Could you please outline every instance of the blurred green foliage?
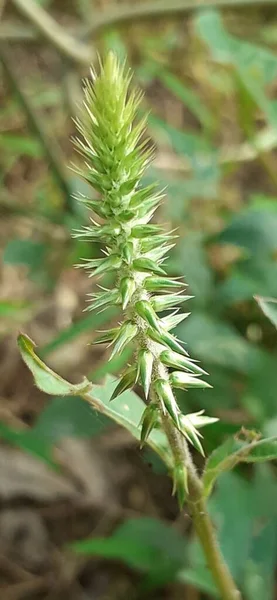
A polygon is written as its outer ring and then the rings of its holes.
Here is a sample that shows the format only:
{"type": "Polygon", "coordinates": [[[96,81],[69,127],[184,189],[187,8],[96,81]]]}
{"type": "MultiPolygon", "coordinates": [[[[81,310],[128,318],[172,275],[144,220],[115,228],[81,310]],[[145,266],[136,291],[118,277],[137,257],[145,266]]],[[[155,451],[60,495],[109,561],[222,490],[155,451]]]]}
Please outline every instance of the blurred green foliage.
{"type": "MultiPolygon", "coordinates": [[[[177,26],[155,31],[142,30],[142,44],[132,52],[140,56],[135,70],[138,83],[146,88],[145,104],[150,110],[149,133],[166,160],[161,167],[156,160],[146,180],[158,180],[168,190],[160,218],[179,228],[180,238],[168,261],[169,272],[184,276],[195,299],[190,302],[191,317],[177,328],[177,334],[210,373],[211,390],[180,393],[178,399],[184,412],[209,407],[209,414],[222,417],[220,423],[206,430],[205,449],[209,455],[204,478],[209,490],[217,478],[215,490],[209,501],[211,512],[218,527],[223,553],[247,600],[274,600],[274,576],[277,560],[277,482],[275,464],[239,466],[243,463],[276,458],[276,440],[258,441],[249,454],[242,453],[254,440],[233,438],[241,426],[273,438],[277,435],[277,336],[276,332],[277,264],[277,178],[274,149],[277,143],[277,108],[274,90],[277,75],[276,24],[261,23],[257,41],[231,32],[240,17],[229,19],[211,8],[191,15],[187,34],[195,52],[195,72],[182,60],[175,65],[174,57],[184,52],[177,26]],[[162,96],[167,94],[185,117],[185,124],[176,125],[174,114],[164,115],[158,103],[151,104],[150,88],[159,89],[162,96]],[[233,115],[223,115],[221,106],[224,102],[233,115]],[[223,143],[224,118],[227,122],[227,143],[223,143]],[[230,202],[229,188],[233,190],[234,202],[230,202]],[[240,202],[236,196],[237,187],[240,191],[240,202]],[[238,464],[234,473],[228,470],[238,464]]],[[[28,278],[44,293],[51,293],[64,270],[72,267],[79,257],[99,256],[99,247],[70,240],[70,231],[88,218],[67,195],[79,188],[80,182],[65,171],[66,155],[48,152],[47,134],[35,124],[19,133],[1,132],[1,182],[3,186],[3,203],[0,208],[4,216],[14,219],[27,218],[33,224],[32,236],[12,235],[4,244],[3,261],[6,266],[24,265],[28,278]],[[32,201],[23,203],[6,183],[17,164],[32,160],[38,165],[44,156],[48,165],[32,190],[32,201]],[[58,248],[59,260],[52,262],[56,241],[53,231],[62,228],[63,236],[58,248]],[[58,177],[53,165],[58,159],[58,177]]],[[[144,574],[141,591],[175,580],[191,583],[215,598],[216,593],[197,542],[190,538],[185,542],[172,527],[150,518],[125,523],[106,540],[79,541],[77,551],[118,559],[144,574]]],[[[100,416],[74,392],[74,386],[58,379],[54,373],[51,392],[55,395],[30,430],[19,430],[0,423],[0,436],[55,466],[53,448],[63,436],[97,436],[114,419],[125,426],[139,439],[138,425],[143,408],[142,402],[133,392],[126,393],[111,405],[108,399],[115,383],[109,379],[103,387],[92,387],[103,407],[100,416]],[[125,405],[133,408],[127,420],[125,405]]],[[[49,82],[48,88],[31,95],[27,108],[23,97],[11,98],[3,113],[7,120],[32,111],[64,110],[63,90],[49,82]]],[[[106,312],[84,316],[59,331],[39,352],[43,358],[87,332],[94,331],[112,319],[116,313],[106,312]]],[[[11,319],[23,324],[33,314],[29,298],[15,299],[11,295],[0,302],[0,321],[11,319]]],[[[99,42],[100,52],[111,46],[127,57],[130,41],[127,34],[114,29],[103,33],[99,42]]],[[[108,373],[117,374],[128,358],[125,354],[122,359],[100,364],[88,375],[95,381],[108,373]]],[[[46,392],[43,367],[35,360],[40,386],[46,392]]],[[[155,431],[154,447],[160,446],[160,456],[165,454],[164,442],[155,431]]],[[[53,3],[39,1],[45,9],[53,3]]]]}

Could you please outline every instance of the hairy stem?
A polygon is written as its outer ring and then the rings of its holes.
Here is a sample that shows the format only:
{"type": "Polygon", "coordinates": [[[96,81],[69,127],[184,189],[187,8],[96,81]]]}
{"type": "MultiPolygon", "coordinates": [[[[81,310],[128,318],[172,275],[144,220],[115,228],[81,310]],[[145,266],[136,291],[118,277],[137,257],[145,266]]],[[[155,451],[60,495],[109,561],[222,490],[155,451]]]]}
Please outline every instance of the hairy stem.
{"type": "Polygon", "coordinates": [[[219,591],[220,591],[222,600],[241,600],[242,596],[237,588],[223,557],[217,540],[214,526],[207,511],[206,502],[204,498],[202,482],[198,476],[185,440],[181,434],[176,429],[167,415],[163,415],[163,424],[171,449],[176,461],[182,462],[188,473],[188,478],[189,492],[187,501],[192,517],[194,526],[206,558],[207,564],[212,574],[219,591]]]}
{"type": "MultiPolygon", "coordinates": [[[[189,492],[187,501],[192,517],[195,529],[202,547],[209,568],[223,600],[241,600],[241,595],[234,582],[220,550],[214,527],[207,511],[206,502],[204,498],[202,482],[198,476],[190,454],[190,452],[184,437],[177,429],[169,415],[161,410],[163,427],[168,439],[172,452],[175,464],[182,464],[187,473],[189,492]]],[[[137,318],[137,323],[139,330],[136,346],[138,350],[145,348],[150,350],[154,357],[154,361],[150,391],[150,398],[159,405],[159,400],[156,396],[153,386],[154,381],[158,378],[165,380],[169,378],[167,369],[159,359],[160,349],[159,345],[149,339],[143,319],[137,318]]],[[[127,312],[126,318],[130,317],[133,311],[133,307],[138,300],[146,299],[146,292],[142,289],[138,283],[137,289],[134,294],[127,312]]],[[[126,274],[124,273],[120,276],[120,280],[126,274]]]]}

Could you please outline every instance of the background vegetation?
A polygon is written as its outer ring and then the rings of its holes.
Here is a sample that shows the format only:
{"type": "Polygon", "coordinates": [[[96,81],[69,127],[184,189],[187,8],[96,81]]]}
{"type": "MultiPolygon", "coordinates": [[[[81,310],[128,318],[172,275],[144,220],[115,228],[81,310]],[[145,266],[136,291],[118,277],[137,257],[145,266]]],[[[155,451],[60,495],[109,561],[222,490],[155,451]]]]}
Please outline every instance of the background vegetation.
{"type": "MultiPolygon", "coordinates": [[[[186,515],[180,516],[163,466],[149,449],[141,452],[127,433],[84,403],[77,395],[51,399],[36,389],[19,355],[15,339],[20,328],[38,343],[40,358],[75,384],[85,374],[95,383],[120,372],[128,357],[107,363],[105,349],[90,346],[100,328],[108,327],[116,317],[116,312],[83,313],[92,284],[74,265],[82,257],[97,257],[99,249],[71,238],[71,230],[86,222],[87,214],[74,199],[74,191],[85,186],[67,166],[76,159],[70,139],[75,132],[73,120],[81,98],[81,80],[97,57],[111,47],[134,69],[136,83],[145,91],[144,110],[151,110],[147,129],[156,148],[156,158],[146,180],[158,180],[168,193],[157,219],[179,229],[180,238],[168,261],[170,272],[184,276],[194,299],[189,301],[190,318],[178,327],[178,334],[210,374],[211,391],[194,390],[178,396],[184,411],[194,412],[204,407],[221,421],[206,429],[204,446],[207,455],[229,436],[244,436],[248,441],[255,430],[266,436],[277,435],[277,404],[276,331],[261,311],[253,296],[277,296],[277,175],[276,164],[277,126],[276,80],[277,72],[277,5],[273,2],[218,3],[211,8],[192,10],[193,3],[152,3],[112,4],[107,0],[77,0],[68,4],[57,0],[15,0],[3,4],[0,26],[0,54],[2,74],[0,128],[2,280],[0,306],[1,357],[0,372],[0,432],[2,439],[0,458],[0,585],[4,600],[32,600],[154,598],[198,600],[217,596],[186,515]],[[72,552],[70,543],[90,538],[91,542],[80,541],[72,552]]],[[[272,600],[277,598],[275,575],[277,557],[277,471],[273,463],[241,466],[219,477],[210,505],[225,557],[247,600],[272,600]]],[[[99,393],[106,402],[112,382],[109,378],[99,393]]],[[[128,391],[122,401],[135,407],[135,397],[128,391]]],[[[195,457],[201,469],[203,460],[195,457]]]]}

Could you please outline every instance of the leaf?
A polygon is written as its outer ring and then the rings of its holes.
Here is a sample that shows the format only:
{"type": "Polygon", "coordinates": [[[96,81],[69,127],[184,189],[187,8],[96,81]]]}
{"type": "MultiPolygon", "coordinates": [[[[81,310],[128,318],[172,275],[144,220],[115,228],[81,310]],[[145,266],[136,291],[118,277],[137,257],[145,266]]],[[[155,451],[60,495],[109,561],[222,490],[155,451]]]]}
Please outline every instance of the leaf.
{"type": "Polygon", "coordinates": [[[3,260],[5,264],[22,264],[28,266],[31,272],[36,271],[42,264],[45,259],[47,248],[46,244],[28,239],[15,239],[10,241],[4,249],[3,260]]]}
{"type": "Polygon", "coordinates": [[[276,103],[269,100],[264,92],[263,87],[274,80],[277,72],[277,63],[276,56],[266,49],[246,42],[232,36],[225,30],[221,16],[219,12],[213,9],[201,11],[195,19],[196,29],[201,38],[207,43],[213,54],[214,59],[224,64],[231,64],[235,70],[240,79],[241,84],[253,99],[258,107],[264,112],[272,126],[275,127],[277,114],[276,107],[276,103]]]}
{"type": "Polygon", "coordinates": [[[266,298],[258,296],[255,297],[255,298],[264,314],[266,315],[273,325],[277,328],[277,300],[273,298],[266,298]]]}
{"type": "Polygon", "coordinates": [[[32,305],[26,302],[21,301],[7,300],[0,300],[0,318],[6,318],[21,319],[25,314],[27,315],[30,310],[32,305]]]}
{"type": "Polygon", "coordinates": [[[225,281],[217,286],[216,301],[219,307],[223,305],[227,306],[247,300],[252,300],[255,295],[260,291],[269,296],[277,294],[277,266],[276,261],[267,256],[261,255],[254,255],[246,260],[242,260],[234,267],[233,271],[225,281]]]}
{"type": "MultiPolygon", "coordinates": [[[[21,334],[18,339],[18,343],[22,358],[33,374],[36,385],[46,393],[56,395],[72,396],[73,395],[82,396],[85,400],[91,404],[93,408],[127,429],[137,440],[140,440],[141,432],[141,421],[142,415],[145,409],[145,405],[141,399],[132,391],[128,390],[118,397],[111,404],[110,399],[119,381],[108,376],[104,385],[92,385],[86,378],[82,384],[73,385],[62,378],[48,367],[43,362],[34,352],[34,343],[26,336],[21,334]]],[[[159,455],[165,463],[171,468],[172,464],[171,459],[171,455],[165,434],[161,431],[154,429],[148,438],[147,442],[159,455]]]]}
{"type": "Polygon", "coordinates": [[[235,579],[241,587],[244,577],[245,565],[250,553],[253,531],[255,524],[255,509],[253,499],[252,487],[250,483],[235,473],[225,473],[218,482],[217,488],[208,505],[209,511],[216,527],[219,542],[223,555],[232,574],[235,579]]]}
{"type": "Polygon", "coordinates": [[[181,242],[177,246],[173,256],[172,265],[175,271],[178,270],[189,284],[189,293],[195,296],[194,304],[200,305],[204,305],[212,295],[213,291],[213,277],[212,272],[208,264],[207,257],[204,248],[202,235],[194,232],[189,232],[181,242]]]}
{"type": "Polygon", "coordinates": [[[222,63],[229,63],[234,64],[238,68],[242,66],[258,80],[261,85],[265,85],[271,82],[275,79],[277,72],[277,60],[275,55],[267,49],[244,41],[229,34],[225,29],[221,15],[216,9],[208,9],[200,12],[195,19],[195,24],[197,32],[201,37],[209,46],[215,59],[222,63]]]}
{"type": "Polygon", "coordinates": [[[244,373],[249,374],[250,369],[253,370],[258,367],[260,361],[262,356],[262,351],[248,343],[229,323],[220,320],[207,314],[198,312],[193,312],[189,319],[180,325],[177,329],[177,334],[180,339],[186,340],[192,354],[203,361],[204,368],[209,364],[223,367],[228,370],[232,369],[244,373]]]}
{"type": "Polygon", "coordinates": [[[196,565],[195,568],[188,568],[180,571],[177,576],[177,580],[178,582],[187,584],[198,589],[203,592],[212,596],[213,597],[218,598],[218,591],[212,579],[211,574],[207,570],[206,565],[196,565]]]}
{"type": "MultiPolygon", "coordinates": [[[[113,392],[119,381],[108,375],[103,385],[93,385],[92,390],[86,395],[86,399],[90,402],[95,409],[104,414],[120,425],[127,429],[138,441],[140,441],[141,431],[141,422],[143,413],[145,409],[145,404],[133,391],[129,390],[125,392],[120,396],[114,399],[112,403],[110,401],[113,392]]],[[[160,456],[167,466],[171,467],[171,455],[165,434],[161,430],[154,429],[147,439],[147,443],[160,456]]]]}
{"type": "Polygon", "coordinates": [[[217,239],[221,243],[230,243],[234,245],[246,249],[249,255],[256,255],[262,254],[267,256],[275,252],[277,248],[277,214],[275,210],[270,211],[266,210],[251,209],[239,214],[235,216],[225,230],[220,233],[217,239]]]}
{"type": "Polygon", "coordinates": [[[191,89],[187,86],[174,75],[168,71],[164,70],[158,70],[157,76],[162,82],[175,96],[181,100],[184,105],[192,112],[203,126],[209,128],[213,128],[214,122],[213,116],[207,108],[202,102],[197,94],[191,89]]]}
{"type": "MultiPolygon", "coordinates": [[[[188,198],[193,198],[194,196],[206,198],[214,198],[217,194],[217,189],[220,173],[218,161],[218,153],[204,137],[193,133],[180,131],[158,117],[151,114],[148,119],[149,127],[155,129],[155,136],[160,135],[163,141],[170,145],[176,153],[180,155],[188,162],[192,172],[192,177],[186,180],[186,186],[181,186],[180,192],[183,199],[185,194],[188,198]]],[[[176,186],[176,181],[173,185],[176,186]]]]}
{"type": "Polygon", "coordinates": [[[230,438],[220,446],[214,450],[207,461],[203,476],[203,482],[206,497],[210,495],[216,480],[221,474],[232,469],[238,464],[242,462],[252,463],[257,462],[262,462],[277,459],[277,437],[274,437],[251,442],[246,442],[240,441],[234,438],[230,438]]]}
{"type": "Polygon", "coordinates": [[[36,436],[51,445],[55,445],[63,438],[75,437],[80,438],[91,438],[100,433],[110,425],[110,420],[103,415],[100,416],[86,401],[77,396],[67,397],[60,397],[52,399],[46,406],[39,416],[32,430],[36,436]]]}
{"type": "Polygon", "coordinates": [[[34,352],[35,344],[29,337],[21,333],[18,338],[18,344],[21,355],[25,363],[29,368],[32,371],[37,387],[48,394],[55,395],[80,395],[88,392],[91,388],[91,383],[85,378],[83,382],[75,385],[68,382],[51,370],[34,352]]]}
{"type": "Polygon", "coordinates": [[[0,135],[0,147],[2,151],[6,153],[9,151],[12,155],[19,156],[29,156],[33,158],[41,158],[42,154],[41,144],[37,140],[30,137],[9,134],[5,133],[0,135]]]}
{"type": "Polygon", "coordinates": [[[44,461],[52,467],[56,468],[57,466],[53,460],[52,449],[47,441],[42,436],[38,434],[32,429],[20,430],[10,427],[5,424],[0,422],[0,438],[14,445],[44,461]]]}
{"type": "Polygon", "coordinates": [[[101,556],[106,558],[120,560],[130,567],[148,574],[148,581],[157,586],[173,580],[180,568],[184,565],[186,552],[186,543],[178,531],[158,520],[145,517],[146,518],[131,519],[119,526],[109,538],[99,538],[80,541],[72,544],[71,548],[80,554],[101,556]]]}

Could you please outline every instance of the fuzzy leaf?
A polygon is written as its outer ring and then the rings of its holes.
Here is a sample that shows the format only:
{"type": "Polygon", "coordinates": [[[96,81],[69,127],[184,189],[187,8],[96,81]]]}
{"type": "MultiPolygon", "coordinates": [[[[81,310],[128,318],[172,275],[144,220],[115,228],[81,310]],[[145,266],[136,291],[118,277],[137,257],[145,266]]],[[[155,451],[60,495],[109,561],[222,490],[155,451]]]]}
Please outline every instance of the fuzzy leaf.
{"type": "Polygon", "coordinates": [[[277,437],[273,437],[259,440],[255,439],[251,442],[238,440],[234,438],[230,438],[215,450],[210,456],[207,462],[203,476],[204,487],[206,496],[210,496],[217,477],[223,473],[232,469],[241,462],[245,462],[249,463],[260,462],[277,459],[277,437]]]}
{"type": "Polygon", "coordinates": [[[18,344],[21,355],[25,363],[29,368],[32,371],[37,387],[48,394],[55,395],[80,395],[88,392],[91,388],[91,383],[85,378],[83,382],[79,384],[72,384],[65,380],[49,368],[34,352],[35,344],[29,337],[21,333],[18,338],[18,344]]]}
{"type": "MultiPolygon", "coordinates": [[[[63,379],[44,364],[34,352],[34,345],[28,337],[21,334],[18,341],[19,346],[23,359],[33,374],[36,384],[46,393],[56,395],[60,394],[65,395],[77,395],[82,397],[97,411],[104,414],[118,424],[126,428],[139,442],[141,435],[141,429],[140,425],[145,408],[145,404],[134,392],[129,390],[124,392],[121,396],[114,399],[111,404],[110,399],[118,382],[113,377],[108,376],[104,385],[93,385],[85,379],[84,383],[75,386],[63,379]]],[[[152,448],[161,458],[170,469],[172,465],[170,452],[166,438],[162,431],[153,430],[149,436],[147,442],[152,448]]]]}

